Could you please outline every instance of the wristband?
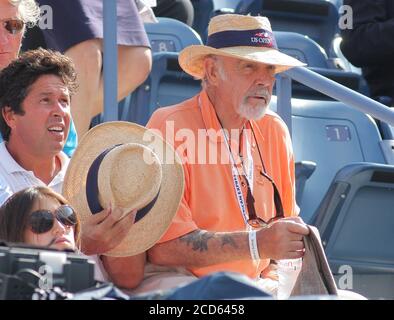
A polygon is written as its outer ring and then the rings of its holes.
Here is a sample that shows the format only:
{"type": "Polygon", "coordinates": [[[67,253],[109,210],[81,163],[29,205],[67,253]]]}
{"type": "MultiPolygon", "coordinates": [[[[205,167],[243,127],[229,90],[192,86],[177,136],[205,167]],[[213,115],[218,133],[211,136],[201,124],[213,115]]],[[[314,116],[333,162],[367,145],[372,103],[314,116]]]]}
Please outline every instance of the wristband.
{"type": "Polygon", "coordinates": [[[249,245],[251,257],[254,260],[260,260],[260,257],[258,249],[256,234],[257,230],[253,230],[248,232],[249,234],[249,245]]]}

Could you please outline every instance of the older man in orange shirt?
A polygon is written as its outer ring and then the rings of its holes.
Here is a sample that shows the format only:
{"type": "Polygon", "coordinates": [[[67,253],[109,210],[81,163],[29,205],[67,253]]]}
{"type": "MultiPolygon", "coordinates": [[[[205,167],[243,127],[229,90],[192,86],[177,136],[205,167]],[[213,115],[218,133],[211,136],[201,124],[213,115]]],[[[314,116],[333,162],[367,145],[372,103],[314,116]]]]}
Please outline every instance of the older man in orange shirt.
{"type": "Polygon", "coordinates": [[[208,42],[206,46],[191,46],[180,52],[179,61],[184,71],[203,81],[203,89],[200,94],[189,100],[171,107],[158,109],[151,117],[147,127],[157,129],[172,144],[184,160],[185,182],[185,191],[180,209],[164,237],[149,252],[149,258],[152,264],[169,267],[184,268],[193,275],[199,277],[217,271],[237,271],[257,280],[267,272],[271,259],[289,259],[303,257],[303,238],[309,231],[298,215],[298,208],[295,202],[294,163],[291,141],[287,127],[277,114],[268,110],[276,73],[281,72],[295,66],[303,66],[301,62],[278,51],[268,18],[234,15],[220,15],[210,21],[208,42]]]}

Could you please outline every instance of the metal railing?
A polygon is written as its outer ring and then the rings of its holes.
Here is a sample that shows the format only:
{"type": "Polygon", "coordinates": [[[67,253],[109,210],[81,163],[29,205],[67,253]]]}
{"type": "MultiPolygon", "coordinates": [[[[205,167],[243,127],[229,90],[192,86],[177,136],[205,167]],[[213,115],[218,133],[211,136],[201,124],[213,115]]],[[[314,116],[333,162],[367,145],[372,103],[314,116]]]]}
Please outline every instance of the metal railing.
{"type": "Polygon", "coordinates": [[[103,56],[104,86],[104,102],[103,121],[111,121],[118,120],[118,112],[117,89],[118,86],[117,81],[118,64],[117,35],[117,13],[116,0],[103,0],[103,32],[104,52],[103,56]]]}
{"type": "Polygon", "coordinates": [[[369,115],[375,118],[394,126],[394,110],[374,100],[348,88],[319,74],[304,67],[296,67],[285,72],[277,76],[277,94],[278,98],[277,103],[277,111],[289,127],[290,133],[292,128],[291,121],[291,80],[294,80],[326,95],[345,104],[369,115]]]}

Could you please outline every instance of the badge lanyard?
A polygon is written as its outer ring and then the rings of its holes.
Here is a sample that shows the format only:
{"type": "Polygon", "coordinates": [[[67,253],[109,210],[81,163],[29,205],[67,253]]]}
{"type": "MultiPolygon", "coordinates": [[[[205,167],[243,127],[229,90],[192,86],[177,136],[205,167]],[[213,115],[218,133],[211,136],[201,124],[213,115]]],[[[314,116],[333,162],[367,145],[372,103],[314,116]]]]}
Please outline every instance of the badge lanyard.
{"type": "MultiPolygon", "coordinates": [[[[221,129],[224,135],[225,139],[224,139],[230,156],[230,160],[232,169],[232,173],[233,181],[237,199],[241,212],[243,218],[246,226],[248,227],[248,230],[252,230],[248,223],[248,216],[246,212],[245,200],[242,191],[240,182],[238,177],[239,175],[238,171],[236,167],[236,163],[229,144],[229,140],[226,133],[222,127],[221,129]]],[[[252,192],[253,180],[253,169],[254,163],[252,158],[250,145],[246,136],[245,137],[248,162],[249,168],[247,173],[244,166],[242,162],[242,167],[245,173],[245,176],[249,183],[252,192]]]]}
{"type": "MultiPolygon", "coordinates": [[[[242,191],[240,182],[238,177],[239,173],[236,167],[236,163],[230,148],[228,136],[224,130],[222,125],[217,115],[216,116],[221,126],[221,130],[224,134],[224,138],[230,157],[230,158],[234,188],[241,213],[248,231],[252,230],[251,226],[248,223],[248,216],[246,212],[245,200],[242,191]]],[[[246,147],[249,169],[247,173],[242,162],[243,171],[245,172],[246,180],[247,178],[252,192],[253,190],[253,171],[254,165],[253,158],[251,154],[251,150],[250,145],[246,136],[245,137],[246,143],[246,147]]],[[[198,101],[201,110],[201,99],[199,96],[198,101]]]]}

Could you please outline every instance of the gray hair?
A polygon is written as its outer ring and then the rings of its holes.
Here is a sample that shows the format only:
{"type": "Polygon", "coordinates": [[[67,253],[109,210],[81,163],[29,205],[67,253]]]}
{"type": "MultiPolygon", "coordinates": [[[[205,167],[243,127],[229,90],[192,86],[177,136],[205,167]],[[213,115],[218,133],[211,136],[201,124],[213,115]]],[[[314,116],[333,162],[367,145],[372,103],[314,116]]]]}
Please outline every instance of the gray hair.
{"type": "MultiPolygon", "coordinates": [[[[220,56],[212,54],[210,54],[205,57],[206,60],[208,58],[213,59],[217,67],[219,73],[222,79],[223,80],[227,80],[227,74],[225,70],[223,62],[220,56]]],[[[210,84],[206,76],[205,69],[204,72],[203,76],[201,80],[201,84],[203,89],[207,89],[210,84]]]]}
{"type": "Polygon", "coordinates": [[[40,17],[40,9],[36,2],[33,0],[8,0],[10,4],[16,7],[17,7],[19,18],[21,18],[29,27],[33,26],[36,24],[40,17]]]}

